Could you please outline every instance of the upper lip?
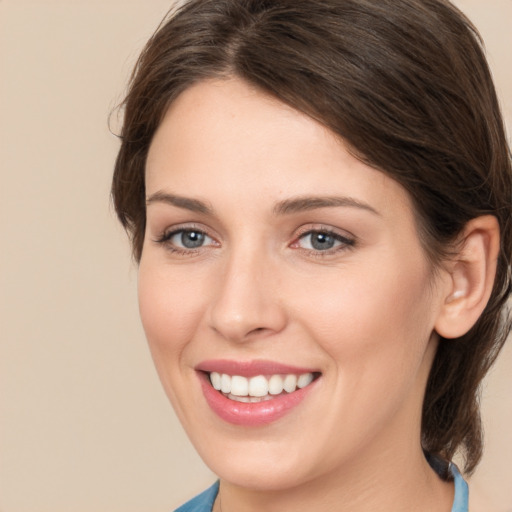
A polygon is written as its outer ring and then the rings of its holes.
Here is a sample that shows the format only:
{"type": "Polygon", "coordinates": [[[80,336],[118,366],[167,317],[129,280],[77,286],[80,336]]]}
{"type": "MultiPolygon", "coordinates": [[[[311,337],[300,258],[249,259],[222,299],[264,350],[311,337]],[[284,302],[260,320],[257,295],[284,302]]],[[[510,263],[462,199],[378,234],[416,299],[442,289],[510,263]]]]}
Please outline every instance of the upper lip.
{"type": "Polygon", "coordinates": [[[318,370],[302,367],[266,360],[239,361],[224,359],[202,361],[195,368],[196,370],[210,373],[215,372],[227,374],[232,376],[237,375],[245,377],[251,377],[261,375],[288,374],[294,374],[298,375],[306,373],[318,373],[318,370]]]}

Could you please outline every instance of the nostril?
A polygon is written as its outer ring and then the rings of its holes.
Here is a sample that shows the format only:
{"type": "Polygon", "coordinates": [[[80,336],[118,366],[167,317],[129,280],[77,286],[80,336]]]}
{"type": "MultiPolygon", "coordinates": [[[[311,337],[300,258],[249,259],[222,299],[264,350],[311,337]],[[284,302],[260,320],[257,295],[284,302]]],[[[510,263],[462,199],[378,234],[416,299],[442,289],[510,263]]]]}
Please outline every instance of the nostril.
{"type": "Polygon", "coordinates": [[[266,328],[262,327],[258,328],[256,328],[250,331],[247,336],[250,336],[257,333],[266,331],[266,328]]]}

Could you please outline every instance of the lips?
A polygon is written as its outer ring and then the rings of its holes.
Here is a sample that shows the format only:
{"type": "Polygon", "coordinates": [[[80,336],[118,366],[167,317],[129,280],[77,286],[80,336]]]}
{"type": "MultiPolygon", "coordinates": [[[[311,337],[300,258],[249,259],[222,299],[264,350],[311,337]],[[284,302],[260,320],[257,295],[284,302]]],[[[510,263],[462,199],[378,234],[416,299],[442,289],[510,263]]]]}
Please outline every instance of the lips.
{"type": "Polygon", "coordinates": [[[243,362],[224,360],[204,361],[196,367],[200,380],[204,396],[211,409],[223,420],[236,425],[253,426],[263,425],[276,421],[299,405],[315,385],[320,373],[312,369],[291,366],[269,361],[257,361],[243,362]]]}

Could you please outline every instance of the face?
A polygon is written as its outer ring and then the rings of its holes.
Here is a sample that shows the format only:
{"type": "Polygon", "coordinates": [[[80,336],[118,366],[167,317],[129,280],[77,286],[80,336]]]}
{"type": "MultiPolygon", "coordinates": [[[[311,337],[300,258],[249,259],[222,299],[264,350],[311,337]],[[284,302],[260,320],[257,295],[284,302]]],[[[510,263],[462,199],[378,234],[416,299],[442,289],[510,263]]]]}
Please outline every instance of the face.
{"type": "Polygon", "coordinates": [[[279,489],[351,470],[363,460],[367,466],[387,455],[420,449],[420,417],[425,385],[437,342],[433,331],[441,296],[419,241],[411,203],[405,190],[389,177],[354,158],[340,140],[315,121],[235,79],[198,83],[184,92],[170,107],[151,144],[146,168],[147,225],[139,275],[139,298],[142,321],[161,381],[187,433],[205,462],[225,481],[260,489],[279,489]]]}

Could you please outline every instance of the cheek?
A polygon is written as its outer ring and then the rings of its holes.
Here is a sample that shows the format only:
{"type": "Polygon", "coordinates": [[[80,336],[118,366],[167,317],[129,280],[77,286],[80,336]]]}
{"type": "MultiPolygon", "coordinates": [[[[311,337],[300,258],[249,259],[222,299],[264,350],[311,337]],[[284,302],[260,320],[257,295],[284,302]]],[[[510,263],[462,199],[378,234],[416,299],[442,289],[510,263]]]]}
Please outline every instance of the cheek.
{"type": "Polygon", "coordinates": [[[157,366],[159,357],[179,357],[193,336],[203,307],[201,297],[206,297],[199,282],[195,281],[192,287],[187,273],[179,270],[171,273],[165,265],[151,263],[142,259],[139,270],[138,291],[140,315],[147,339],[157,366]]]}
{"type": "Polygon", "coordinates": [[[303,303],[303,325],[328,357],[329,366],[325,374],[326,388],[331,390],[330,403],[339,405],[328,416],[323,415],[317,429],[325,428],[327,432],[340,432],[362,449],[365,443],[386,430],[389,425],[402,424],[413,428],[420,415],[425,385],[431,362],[428,347],[432,327],[428,286],[429,281],[428,270],[417,272],[417,265],[386,265],[387,273],[377,266],[364,274],[354,271],[325,284],[322,294],[317,287],[315,294],[303,303]]]}
{"type": "Polygon", "coordinates": [[[420,364],[433,328],[431,299],[429,288],[429,272],[423,258],[413,256],[400,260],[398,255],[390,254],[388,258],[384,257],[376,264],[339,270],[338,274],[320,285],[306,287],[314,292],[300,307],[303,311],[304,324],[314,338],[330,356],[338,371],[352,376],[351,381],[372,382],[388,379],[398,381],[412,376],[420,364]]]}

